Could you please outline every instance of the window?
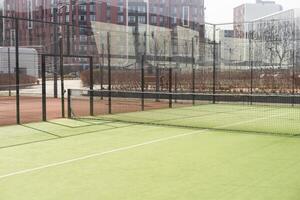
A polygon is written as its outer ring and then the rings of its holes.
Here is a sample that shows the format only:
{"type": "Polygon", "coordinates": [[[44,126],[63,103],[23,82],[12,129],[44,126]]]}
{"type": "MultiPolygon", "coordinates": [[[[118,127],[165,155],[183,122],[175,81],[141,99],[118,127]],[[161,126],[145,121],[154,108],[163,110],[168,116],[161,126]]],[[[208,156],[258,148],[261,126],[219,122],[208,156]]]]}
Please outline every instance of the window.
{"type": "Polygon", "coordinates": [[[184,6],[183,9],[183,15],[182,20],[183,26],[189,26],[189,7],[188,6],[184,6]]]}
{"type": "Polygon", "coordinates": [[[152,24],[156,24],[157,22],[157,16],[151,16],[151,22],[152,24]]]}
{"type": "Polygon", "coordinates": [[[164,17],[162,16],[161,15],[159,21],[160,19],[160,24],[163,24],[164,22],[164,17]]]}
{"type": "Polygon", "coordinates": [[[94,15],[90,15],[90,21],[96,21],[96,16],[94,15]]]}
{"type": "Polygon", "coordinates": [[[16,34],[15,29],[11,29],[10,32],[10,45],[13,46],[15,45],[15,40],[16,34]]]}
{"type": "Polygon", "coordinates": [[[118,15],[118,23],[123,23],[124,21],[124,16],[122,15],[118,15]]]}
{"type": "Polygon", "coordinates": [[[146,23],[146,19],[145,16],[139,16],[138,18],[138,22],[141,23],[145,24],[146,23]]]}
{"type": "Polygon", "coordinates": [[[127,9],[131,12],[137,11],[136,10],[136,6],[129,6],[129,9],[127,9]]]}
{"type": "Polygon", "coordinates": [[[69,12],[70,10],[70,5],[66,5],[66,12],[69,12]]]}
{"type": "Polygon", "coordinates": [[[146,13],[146,7],[144,6],[138,6],[138,12],[141,13],[146,13]]]}
{"type": "Polygon", "coordinates": [[[118,12],[121,13],[123,12],[123,6],[118,6],[118,12]]]}
{"type": "Polygon", "coordinates": [[[80,35],[80,42],[86,42],[87,40],[87,36],[85,35],[80,35]]]}
{"type": "Polygon", "coordinates": [[[177,18],[176,17],[172,17],[172,24],[175,25],[177,24],[177,18]]]}
{"type": "Polygon", "coordinates": [[[79,21],[86,21],[86,16],[84,15],[80,15],[79,17],[79,21]]]}
{"type": "Polygon", "coordinates": [[[80,11],[85,12],[86,12],[86,5],[80,5],[79,8],[80,11]]]}
{"type": "Polygon", "coordinates": [[[107,7],[110,7],[111,5],[111,1],[109,0],[107,0],[106,5],[107,3],[107,7]]]}
{"type": "Polygon", "coordinates": [[[70,20],[70,19],[69,15],[66,15],[66,20],[64,21],[69,22],[70,20]]]}
{"type": "Polygon", "coordinates": [[[131,23],[135,23],[135,16],[129,16],[129,22],[131,23]]]}
{"type": "Polygon", "coordinates": [[[90,5],[90,12],[95,12],[96,8],[95,10],[95,5],[90,5]]]}

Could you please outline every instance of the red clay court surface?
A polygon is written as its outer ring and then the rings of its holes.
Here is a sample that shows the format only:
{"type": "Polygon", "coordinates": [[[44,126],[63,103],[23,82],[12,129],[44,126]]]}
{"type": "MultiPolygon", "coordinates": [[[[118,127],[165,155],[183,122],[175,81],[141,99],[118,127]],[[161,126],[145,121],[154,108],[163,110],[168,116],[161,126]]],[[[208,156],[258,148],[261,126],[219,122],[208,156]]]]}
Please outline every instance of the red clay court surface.
{"type": "MultiPolygon", "coordinates": [[[[20,99],[20,113],[21,123],[39,122],[42,121],[42,98],[40,97],[21,96],[20,99]]],[[[0,99],[0,126],[7,125],[11,125],[16,124],[16,101],[15,97],[5,97],[1,96],[0,99]]],[[[47,98],[47,115],[48,119],[56,119],[61,117],[61,99],[47,98]]]]}
{"type": "MultiPolygon", "coordinates": [[[[42,97],[22,96],[20,98],[20,116],[22,124],[34,122],[42,122],[42,97]]],[[[0,96],[0,126],[11,125],[16,124],[16,101],[15,97],[0,96]]],[[[112,99],[112,112],[115,113],[132,112],[141,110],[141,99],[112,99]]],[[[58,119],[62,117],[61,106],[61,99],[47,98],[47,120],[58,119]]],[[[78,116],[90,116],[90,105],[88,97],[83,99],[72,99],[72,112],[78,116]]],[[[94,103],[94,115],[108,114],[108,99],[100,100],[99,98],[95,98],[94,103]]],[[[145,110],[154,109],[164,108],[168,108],[169,105],[167,101],[156,102],[154,101],[149,101],[145,100],[145,110]]],[[[67,118],[67,99],[65,99],[65,113],[67,118]]]]}

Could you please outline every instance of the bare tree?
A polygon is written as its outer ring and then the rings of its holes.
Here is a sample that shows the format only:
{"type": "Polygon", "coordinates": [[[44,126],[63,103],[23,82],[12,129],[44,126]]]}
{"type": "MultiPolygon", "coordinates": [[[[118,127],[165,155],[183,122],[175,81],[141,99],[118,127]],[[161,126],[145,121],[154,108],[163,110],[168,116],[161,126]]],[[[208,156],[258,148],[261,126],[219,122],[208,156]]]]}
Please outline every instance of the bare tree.
{"type": "Polygon", "coordinates": [[[271,74],[266,76],[271,76],[272,80],[272,89],[275,89],[275,77],[279,75],[275,73],[283,69],[284,65],[288,66],[291,57],[293,46],[293,37],[294,25],[292,20],[269,20],[261,22],[260,26],[260,30],[262,42],[262,46],[264,57],[265,62],[271,68],[265,68],[264,70],[268,75],[271,71],[271,74]]]}

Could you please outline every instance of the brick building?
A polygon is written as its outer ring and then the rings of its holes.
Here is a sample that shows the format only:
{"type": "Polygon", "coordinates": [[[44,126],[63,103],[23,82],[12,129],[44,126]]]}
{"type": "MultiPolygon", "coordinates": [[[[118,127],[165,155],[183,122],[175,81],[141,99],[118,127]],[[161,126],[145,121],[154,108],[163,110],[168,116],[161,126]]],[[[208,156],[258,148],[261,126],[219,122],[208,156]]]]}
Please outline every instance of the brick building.
{"type": "MultiPolygon", "coordinates": [[[[127,26],[134,26],[137,24],[146,24],[174,29],[179,26],[199,31],[200,37],[202,37],[204,32],[204,0],[124,0],[35,0],[4,0],[4,16],[15,17],[37,20],[59,23],[69,24],[69,31],[65,25],[60,28],[56,25],[36,22],[20,21],[20,46],[36,47],[41,52],[57,52],[57,44],[59,33],[63,34],[65,39],[68,35],[71,41],[69,46],[65,44],[70,49],[70,53],[92,53],[96,50],[92,29],[83,27],[90,27],[92,21],[102,22],[122,25],[127,26]],[[82,26],[82,28],[77,27],[82,26]]],[[[13,45],[15,32],[14,22],[10,19],[4,19],[3,26],[3,39],[5,46],[13,45]]]]}

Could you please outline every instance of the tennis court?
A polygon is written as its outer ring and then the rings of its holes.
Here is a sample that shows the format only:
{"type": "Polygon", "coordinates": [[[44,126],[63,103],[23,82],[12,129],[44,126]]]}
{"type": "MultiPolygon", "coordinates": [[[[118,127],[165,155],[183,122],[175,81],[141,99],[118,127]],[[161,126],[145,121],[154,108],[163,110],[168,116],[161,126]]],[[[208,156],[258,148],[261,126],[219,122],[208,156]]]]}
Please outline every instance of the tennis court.
{"type": "Polygon", "coordinates": [[[300,193],[300,137],[300,110],[298,106],[282,105],[256,105],[226,103],[218,104],[201,104],[168,108],[157,108],[144,111],[126,112],[88,117],[74,115],[76,111],[73,107],[73,119],[63,119],[46,122],[0,128],[0,199],[40,199],[131,199],[245,199],[299,199],[300,193]]]}

